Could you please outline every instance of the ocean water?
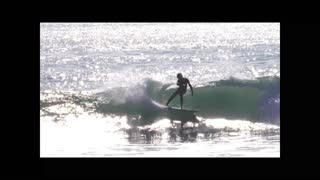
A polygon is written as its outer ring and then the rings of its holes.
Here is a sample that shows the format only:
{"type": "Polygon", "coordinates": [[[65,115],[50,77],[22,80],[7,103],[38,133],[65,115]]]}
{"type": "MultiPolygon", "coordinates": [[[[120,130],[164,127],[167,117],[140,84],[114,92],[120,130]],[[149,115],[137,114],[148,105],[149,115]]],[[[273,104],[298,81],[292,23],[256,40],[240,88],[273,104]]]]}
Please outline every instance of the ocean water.
{"type": "MultiPolygon", "coordinates": [[[[41,23],[40,28],[40,157],[46,157],[280,157],[280,23],[41,23]],[[189,79],[194,89],[194,95],[192,97],[189,89],[184,98],[184,108],[200,110],[196,114],[201,123],[194,125],[188,122],[182,130],[178,121],[171,124],[162,107],[176,88],[176,76],[179,72],[189,79]]],[[[179,96],[169,104],[179,108],[179,96]]]]}

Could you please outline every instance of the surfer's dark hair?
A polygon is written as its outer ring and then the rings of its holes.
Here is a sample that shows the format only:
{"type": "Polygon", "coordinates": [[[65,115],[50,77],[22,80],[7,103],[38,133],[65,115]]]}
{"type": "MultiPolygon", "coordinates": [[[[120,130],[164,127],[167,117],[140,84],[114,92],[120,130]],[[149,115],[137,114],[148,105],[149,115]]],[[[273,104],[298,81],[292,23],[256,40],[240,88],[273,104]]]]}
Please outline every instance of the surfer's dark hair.
{"type": "Polygon", "coordinates": [[[178,73],[177,76],[177,78],[181,77],[182,78],[183,77],[181,73],[178,73]]]}

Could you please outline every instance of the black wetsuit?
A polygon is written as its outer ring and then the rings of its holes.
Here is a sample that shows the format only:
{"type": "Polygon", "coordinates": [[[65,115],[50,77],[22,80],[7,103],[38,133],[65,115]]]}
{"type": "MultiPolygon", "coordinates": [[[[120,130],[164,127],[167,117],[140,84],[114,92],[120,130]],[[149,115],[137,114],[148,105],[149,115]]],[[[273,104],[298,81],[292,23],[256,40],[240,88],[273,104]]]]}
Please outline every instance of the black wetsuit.
{"type": "Polygon", "coordinates": [[[182,110],[183,104],[183,96],[187,91],[187,86],[189,83],[191,90],[192,88],[188,79],[186,78],[179,78],[177,82],[178,87],[179,86],[177,90],[173,93],[169,99],[166,104],[168,107],[168,105],[175,96],[178,95],[180,96],[180,102],[181,108],[182,110]]]}
{"type": "Polygon", "coordinates": [[[180,87],[177,89],[177,93],[180,95],[184,95],[185,94],[187,90],[187,86],[189,82],[190,81],[186,78],[180,78],[179,80],[178,78],[177,85],[180,87]]]}

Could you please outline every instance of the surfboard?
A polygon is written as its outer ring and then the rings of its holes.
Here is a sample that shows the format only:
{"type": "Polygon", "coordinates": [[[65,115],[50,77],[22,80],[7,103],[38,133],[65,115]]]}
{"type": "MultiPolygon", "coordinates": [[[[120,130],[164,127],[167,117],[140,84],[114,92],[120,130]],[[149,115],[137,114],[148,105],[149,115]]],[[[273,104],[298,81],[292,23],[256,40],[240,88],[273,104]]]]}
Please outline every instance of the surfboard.
{"type": "Polygon", "coordinates": [[[153,106],[162,110],[164,110],[174,112],[186,112],[186,113],[190,112],[195,113],[195,112],[199,112],[199,110],[193,109],[183,109],[176,107],[167,106],[153,100],[152,99],[152,104],[150,105],[154,105],[153,106]]]}
{"type": "Polygon", "coordinates": [[[198,112],[200,110],[190,109],[182,109],[175,107],[166,106],[159,103],[153,100],[151,105],[152,105],[157,108],[163,113],[164,113],[166,117],[168,117],[171,121],[179,121],[183,122],[181,123],[182,125],[187,122],[199,123],[199,121],[194,113],[198,112]]]}
{"type": "Polygon", "coordinates": [[[183,109],[172,107],[167,107],[167,115],[171,122],[175,120],[183,122],[182,123],[181,125],[183,126],[184,123],[188,122],[199,123],[199,121],[194,113],[199,111],[197,110],[187,109],[183,109]]]}
{"type": "Polygon", "coordinates": [[[184,109],[173,107],[167,106],[169,112],[170,111],[177,112],[181,112],[184,113],[182,112],[190,113],[188,112],[194,113],[199,111],[200,110],[188,109],[184,109]]]}

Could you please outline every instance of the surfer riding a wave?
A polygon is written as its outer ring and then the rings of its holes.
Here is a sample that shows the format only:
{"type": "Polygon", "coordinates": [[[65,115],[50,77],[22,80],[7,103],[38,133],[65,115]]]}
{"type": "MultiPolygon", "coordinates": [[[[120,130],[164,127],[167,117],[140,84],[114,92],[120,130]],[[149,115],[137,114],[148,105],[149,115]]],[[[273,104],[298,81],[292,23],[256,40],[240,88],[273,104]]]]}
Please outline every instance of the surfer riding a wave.
{"type": "Polygon", "coordinates": [[[187,90],[187,86],[188,84],[191,90],[191,94],[193,97],[193,90],[191,85],[188,79],[187,78],[183,78],[182,74],[180,73],[178,73],[177,76],[178,79],[177,84],[179,86],[177,90],[173,93],[169,99],[166,104],[168,107],[168,105],[175,96],[179,94],[180,96],[180,104],[182,110],[183,108],[183,96],[186,92],[187,90]]]}

